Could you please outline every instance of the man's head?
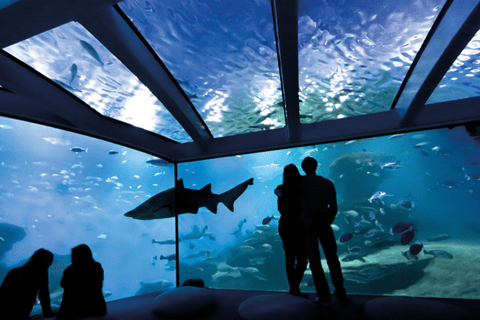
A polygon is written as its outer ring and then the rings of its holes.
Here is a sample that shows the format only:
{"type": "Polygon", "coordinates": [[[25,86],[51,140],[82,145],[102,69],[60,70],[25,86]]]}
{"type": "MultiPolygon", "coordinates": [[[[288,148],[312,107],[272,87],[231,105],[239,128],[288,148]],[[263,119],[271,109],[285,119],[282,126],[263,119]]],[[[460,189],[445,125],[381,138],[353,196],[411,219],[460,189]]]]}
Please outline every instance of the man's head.
{"type": "Polygon", "coordinates": [[[302,168],[306,174],[315,174],[318,164],[318,163],[314,158],[310,157],[306,157],[302,162],[302,168]]]}

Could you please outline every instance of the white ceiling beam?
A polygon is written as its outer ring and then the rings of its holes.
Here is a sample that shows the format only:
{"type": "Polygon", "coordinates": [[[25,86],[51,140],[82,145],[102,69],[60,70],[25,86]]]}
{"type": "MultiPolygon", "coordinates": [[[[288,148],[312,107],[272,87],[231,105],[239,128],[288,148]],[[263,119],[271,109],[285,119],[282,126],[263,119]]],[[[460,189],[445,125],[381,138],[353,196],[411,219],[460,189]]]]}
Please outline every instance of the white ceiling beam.
{"type": "Polygon", "coordinates": [[[108,7],[87,18],[78,21],[86,28],[113,54],[132,72],[136,75],[139,79],[163,104],[182,126],[195,142],[200,143],[205,140],[209,140],[213,137],[195,108],[177,82],[163,63],[152,49],[126,17],[121,17],[119,8],[108,7]]]}

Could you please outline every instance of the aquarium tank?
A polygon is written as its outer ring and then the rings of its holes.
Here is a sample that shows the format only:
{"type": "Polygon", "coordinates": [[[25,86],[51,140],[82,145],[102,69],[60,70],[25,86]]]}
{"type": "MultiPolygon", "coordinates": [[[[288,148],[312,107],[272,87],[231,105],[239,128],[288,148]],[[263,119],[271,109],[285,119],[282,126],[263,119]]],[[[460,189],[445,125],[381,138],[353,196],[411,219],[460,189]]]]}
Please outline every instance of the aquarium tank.
{"type": "MultiPolygon", "coordinates": [[[[231,1],[157,1],[125,0],[107,10],[102,6],[96,18],[68,22],[61,19],[34,29],[39,32],[2,48],[2,66],[1,101],[14,101],[2,114],[17,118],[0,117],[0,282],[11,269],[21,265],[40,247],[52,251],[56,257],[48,272],[52,305],[59,306],[64,292],[59,282],[70,261],[71,248],[86,243],[105,270],[104,297],[109,301],[165,290],[191,279],[202,279],[208,288],[288,292],[283,247],[278,232],[279,216],[275,188],[282,183],[283,167],[292,163],[300,169],[302,160],[311,156],[319,162],[317,174],[332,180],[337,190],[338,211],[333,226],[347,293],[421,297],[480,299],[480,290],[476,281],[480,274],[480,146],[463,125],[480,117],[464,110],[479,103],[480,30],[473,37],[422,103],[411,106],[407,96],[422,89],[414,81],[428,79],[418,74],[431,67],[434,76],[442,70],[432,67],[458,43],[450,36],[447,51],[436,50],[435,30],[454,29],[444,18],[463,12],[457,2],[441,0],[374,1],[298,0],[297,15],[279,17],[269,0],[231,1]],[[287,24],[298,21],[297,43],[287,53],[299,54],[295,64],[280,54],[279,44],[278,24],[287,24]],[[401,115],[407,108],[418,117],[412,127],[401,115]],[[436,104],[442,110],[440,118],[424,121],[436,104]],[[68,129],[123,143],[129,147],[73,132],[68,129]],[[390,115],[396,119],[383,127],[376,124],[390,115]],[[359,126],[352,130],[346,126],[361,117],[359,126]],[[298,72],[298,83],[281,81],[295,78],[298,72]],[[159,152],[150,155],[134,148],[159,152]],[[457,118],[455,107],[463,107],[457,118]],[[52,125],[35,124],[24,119],[52,125]]],[[[300,285],[303,292],[315,292],[309,267],[300,285]]],[[[328,266],[322,257],[322,263],[331,287],[328,266]]],[[[474,4],[463,5],[469,13],[474,4]]]]}
{"type": "MultiPolygon", "coordinates": [[[[175,165],[163,160],[129,148],[81,135],[14,119],[0,118],[1,145],[0,222],[1,251],[0,280],[12,268],[24,263],[36,249],[42,247],[53,252],[56,257],[50,270],[50,288],[53,304],[59,304],[62,292],[59,283],[63,270],[70,264],[70,249],[83,242],[91,247],[95,258],[105,269],[104,291],[107,301],[166,289],[193,278],[202,279],[209,288],[249,290],[288,291],[282,243],[278,233],[279,214],[274,190],[282,181],[283,167],[291,163],[300,166],[303,159],[309,155],[319,162],[317,173],[332,180],[336,186],[339,211],[332,226],[336,237],[346,288],[349,293],[478,299],[480,295],[474,279],[480,272],[478,265],[480,233],[479,211],[480,147],[462,126],[294,148],[177,164],[177,193],[188,192],[195,196],[204,190],[219,195],[241,188],[229,207],[221,202],[212,207],[203,202],[209,192],[192,199],[192,207],[177,205],[178,209],[197,213],[179,213],[177,235],[175,216],[162,215],[154,217],[126,214],[130,212],[140,213],[138,206],[157,195],[174,197],[175,165]],[[407,244],[395,226],[400,222],[408,224],[413,237],[407,244]],[[347,232],[353,235],[345,242],[347,232]]],[[[315,292],[308,268],[300,286],[304,292],[315,292]]],[[[329,282],[328,265],[321,259],[329,282]]]]}

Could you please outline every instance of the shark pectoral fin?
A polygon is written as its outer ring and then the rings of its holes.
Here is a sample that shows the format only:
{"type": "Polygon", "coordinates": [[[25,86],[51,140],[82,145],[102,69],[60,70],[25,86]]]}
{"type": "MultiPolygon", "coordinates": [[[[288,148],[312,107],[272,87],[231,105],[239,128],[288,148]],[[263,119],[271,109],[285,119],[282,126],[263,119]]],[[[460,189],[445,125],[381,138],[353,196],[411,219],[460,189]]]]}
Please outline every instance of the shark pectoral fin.
{"type": "Polygon", "coordinates": [[[234,203],[243,193],[246,189],[247,189],[248,185],[253,185],[253,178],[250,179],[223,193],[219,195],[219,201],[217,202],[222,202],[232,213],[234,210],[234,203]]]}
{"type": "Polygon", "coordinates": [[[217,209],[218,203],[220,201],[212,199],[212,201],[209,201],[205,206],[208,210],[215,214],[217,213],[217,209]]]}

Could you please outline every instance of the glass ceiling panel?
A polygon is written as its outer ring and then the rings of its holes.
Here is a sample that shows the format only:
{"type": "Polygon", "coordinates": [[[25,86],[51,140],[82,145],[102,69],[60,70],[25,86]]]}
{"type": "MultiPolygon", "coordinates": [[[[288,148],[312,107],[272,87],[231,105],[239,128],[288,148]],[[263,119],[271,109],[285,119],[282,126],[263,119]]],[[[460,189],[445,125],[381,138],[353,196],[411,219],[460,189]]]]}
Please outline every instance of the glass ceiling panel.
{"type": "Polygon", "coordinates": [[[208,1],[187,1],[169,0],[159,1],[127,0],[118,4],[150,44],[186,93],[214,136],[215,137],[227,136],[280,127],[285,125],[283,101],[279,75],[271,6],[270,0],[254,0],[234,1],[230,0],[208,1]]]}
{"type": "Polygon", "coordinates": [[[101,114],[136,126],[158,134],[179,142],[188,142],[192,140],[183,128],[161,103],[137,77],[132,73],[110,52],[80,24],[76,22],[71,22],[3,49],[75,95],[101,114]]]}
{"type": "Polygon", "coordinates": [[[454,62],[428,100],[427,104],[449,101],[480,96],[480,30],[479,30],[454,62]]]}
{"type": "Polygon", "coordinates": [[[424,1],[412,0],[399,1],[383,0],[372,1],[360,0],[347,1],[343,0],[299,0],[298,26],[299,30],[299,72],[300,94],[300,116],[302,124],[379,112],[389,110],[404,78],[424,40],[446,0],[428,0],[424,1]]]}

